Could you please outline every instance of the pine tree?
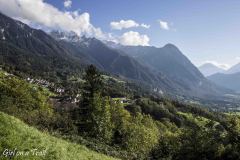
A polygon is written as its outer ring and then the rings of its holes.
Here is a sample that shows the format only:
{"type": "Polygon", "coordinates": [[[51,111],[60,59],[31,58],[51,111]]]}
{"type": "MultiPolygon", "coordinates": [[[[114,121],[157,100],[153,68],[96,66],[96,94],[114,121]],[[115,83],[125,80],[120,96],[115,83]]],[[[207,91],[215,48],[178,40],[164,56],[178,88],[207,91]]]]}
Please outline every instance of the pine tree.
{"type": "Polygon", "coordinates": [[[86,73],[84,77],[84,84],[82,96],[82,102],[80,103],[79,110],[79,116],[80,122],[79,127],[81,132],[83,131],[88,136],[95,137],[101,140],[108,141],[110,141],[112,137],[112,130],[113,126],[111,122],[111,113],[110,109],[109,98],[106,98],[102,97],[103,83],[103,81],[100,72],[92,65],[91,65],[86,69],[86,73]]]}
{"type": "MultiPolygon", "coordinates": [[[[86,68],[84,77],[83,78],[84,82],[82,94],[82,100],[79,107],[79,119],[78,117],[79,123],[79,130],[80,132],[84,132],[88,134],[91,132],[94,126],[93,121],[93,112],[95,108],[99,108],[95,105],[97,105],[97,101],[100,101],[100,97],[96,97],[96,95],[99,95],[100,96],[103,83],[100,72],[99,72],[95,66],[91,65],[90,66],[86,68]]],[[[98,105],[100,104],[99,102],[98,105]]]]}

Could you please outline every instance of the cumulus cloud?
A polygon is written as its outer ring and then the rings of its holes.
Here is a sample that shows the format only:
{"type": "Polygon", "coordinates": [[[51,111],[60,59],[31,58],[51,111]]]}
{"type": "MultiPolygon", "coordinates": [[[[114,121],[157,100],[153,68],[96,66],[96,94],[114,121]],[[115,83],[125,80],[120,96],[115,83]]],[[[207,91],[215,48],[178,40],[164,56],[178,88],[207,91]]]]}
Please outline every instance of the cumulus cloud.
{"type": "Polygon", "coordinates": [[[222,69],[226,70],[230,68],[231,67],[227,64],[220,63],[216,61],[205,61],[201,64],[204,64],[209,63],[214,65],[222,69]]]}
{"type": "Polygon", "coordinates": [[[132,31],[127,32],[123,33],[123,35],[119,37],[118,42],[123,45],[127,45],[136,46],[140,45],[143,46],[148,46],[149,44],[150,39],[149,38],[147,35],[141,35],[140,33],[132,31]]]}
{"type": "Polygon", "coordinates": [[[116,30],[120,30],[130,28],[137,27],[150,28],[150,25],[149,25],[142,23],[144,24],[140,24],[136,22],[133,20],[121,20],[118,22],[115,21],[110,23],[111,28],[116,30]]]}
{"type": "Polygon", "coordinates": [[[158,20],[159,24],[160,24],[160,28],[164,30],[169,30],[170,29],[169,26],[168,22],[160,20],[158,20]]]}
{"type": "Polygon", "coordinates": [[[70,0],[65,0],[64,3],[64,7],[67,8],[71,8],[72,4],[72,1],[70,0]]]}
{"type": "MultiPolygon", "coordinates": [[[[120,36],[117,36],[110,33],[104,33],[101,29],[96,27],[92,25],[90,21],[90,17],[89,13],[85,12],[86,13],[81,13],[78,11],[61,11],[55,7],[47,3],[43,0],[0,0],[0,12],[8,16],[21,21],[36,28],[42,27],[46,30],[57,29],[64,31],[68,31],[68,32],[72,31],[76,33],[80,36],[94,37],[103,40],[113,41],[120,44],[125,45],[142,45],[144,46],[149,45],[149,37],[146,35],[142,35],[137,32],[132,32],[134,31],[127,32],[120,36]]],[[[125,24],[125,21],[120,22],[122,26],[121,28],[131,27],[136,26],[141,27],[148,28],[151,26],[144,24],[139,24],[133,21],[127,21],[128,25],[125,24]]]]}
{"type": "Polygon", "coordinates": [[[66,31],[73,31],[77,33],[79,35],[93,36],[100,39],[104,37],[105,36],[102,32],[100,28],[97,28],[93,26],[90,22],[90,15],[86,12],[81,14],[77,11],[69,12],[64,11],[64,12],[59,10],[55,7],[47,3],[42,0],[0,0],[0,11],[8,16],[27,21],[30,21],[50,28],[59,29],[66,31]]]}

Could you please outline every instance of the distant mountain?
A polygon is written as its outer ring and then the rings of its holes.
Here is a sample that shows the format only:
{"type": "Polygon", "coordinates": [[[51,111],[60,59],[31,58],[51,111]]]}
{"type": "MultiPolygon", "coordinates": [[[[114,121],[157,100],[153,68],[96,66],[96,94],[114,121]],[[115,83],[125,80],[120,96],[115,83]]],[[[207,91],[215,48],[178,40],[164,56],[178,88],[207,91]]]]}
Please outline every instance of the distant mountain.
{"type": "Polygon", "coordinates": [[[226,74],[231,74],[235,73],[240,72],[240,63],[237,64],[233,66],[229,69],[227,70],[226,74]]]}
{"type": "Polygon", "coordinates": [[[119,45],[118,49],[130,56],[133,57],[141,63],[156,71],[160,71],[160,72],[168,77],[176,84],[180,85],[182,90],[189,95],[201,96],[214,95],[218,95],[224,92],[222,89],[206,79],[196,67],[189,61],[187,57],[183,55],[181,51],[175,46],[171,44],[168,44],[161,48],[158,48],[150,46],[123,46],[119,45]]]}
{"type": "Polygon", "coordinates": [[[54,32],[51,36],[40,30],[33,29],[27,25],[12,19],[4,15],[0,14],[0,65],[7,70],[13,70],[42,77],[47,77],[57,81],[59,78],[63,79],[70,75],[80,74],[86,65],[93,64],[103,71],[137,82],[148,85],[151,88],[158,91],[176,96],[181,95],[192,97],[208,98],[211,96],[218,96],[226,92],[209,82],[187,58],[173,45],[169,44],[161,48],[137,46],[127,46],[115,45],[110,47],[101,41],[94,38],[79,37],[73,32],[68,33],[54,32]]]}
{"type": "Polygon", "coordinates": [[[221,68],[220,68],[215,65],[211,63],[206,63],[204,64],[199,67],[198,68],[203,75],[205,76],[209,76],[217,73],[221,73],[225,72],[225,70],[221,68]]]}
{"type": "Polygon", "coordinates": [[[235,91],[240,92],[240,72],[232,74],[227,74],[219,73],[212,75],[208,77],[207,78],[213,82],[219,85],[219,86],[223,86],[224,87],[235,91]]]}
{"type": "Polygon", "coordinates": [[[104,71],[129,79],[151,86],[160,88],[164,93],[169,92],[175,93],[177,87],[165,76],[160,73],[154,72],[134,59],[124,54],[122,54],[118,51],[110,48],[100,41],[94,38],[79,37],[74,33],[65,33],[55,32],[54,38],[41,30],[36,30],[21,22],[8,17],[0,13],[0,66],[10,71],[14,70],[19,72],[45,78],[50,78],[57,81],[60,78],[65,78],[72,74],[77,74],[81,73],[86,65],[93,64],[104,71]]]}
{"type": "Polygon", "coordinates": [[[121,76],[135,81],[142,82],[146,83],[159,88],[165,92],[172,91],[176,90],[179,86],[174,85],[172,81],[160,72],[156,72],[144,65],[138,62],[138,61],[122,52],[122,51],[111,48],[101,41],[95,38],[80,37],[78,41],[72,41],[71,35],[69,38],[66,33],[62,33],[56,34],[59,32],[54,32],[49,34],[57,40],[64,46],[68,46],[74,50],[79,51],[92,58],[92,63],[107,72],[121,76]]]}
{"type": "Polygon", "coordinates": [[[11,68],[15,70],[34,75],[42,76],[46,76],[54,78],[63,76],[67,74],[76,73],[81,72],[83,66],[89,63],[80,54],[74,55],[61,45],[57,41],[47,34],[41,30],[32,29],[27,25],[19,21],[10,18],[0,13],[0,60],[0,64],[6,68],[11,68]]]}

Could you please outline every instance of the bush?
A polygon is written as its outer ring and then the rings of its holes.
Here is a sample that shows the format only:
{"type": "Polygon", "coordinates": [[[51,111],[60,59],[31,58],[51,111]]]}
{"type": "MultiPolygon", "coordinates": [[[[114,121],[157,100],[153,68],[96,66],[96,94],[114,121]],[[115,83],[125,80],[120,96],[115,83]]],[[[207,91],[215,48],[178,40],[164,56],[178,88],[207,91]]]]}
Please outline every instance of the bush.
{"type": "Polygon", "coordinates": [[[30,84],[14,76],[6,74],[7,73],[1,72],[0,73],[0,111],[2,111],[15,116],[21,119],[30,124],[45,126],[49,121],[53,114],[53,109],[49,103],[48,104],[48,99],[51,94],[51,93],[47,91],[47,90],[40,87],[39,86],[30,84]]]}

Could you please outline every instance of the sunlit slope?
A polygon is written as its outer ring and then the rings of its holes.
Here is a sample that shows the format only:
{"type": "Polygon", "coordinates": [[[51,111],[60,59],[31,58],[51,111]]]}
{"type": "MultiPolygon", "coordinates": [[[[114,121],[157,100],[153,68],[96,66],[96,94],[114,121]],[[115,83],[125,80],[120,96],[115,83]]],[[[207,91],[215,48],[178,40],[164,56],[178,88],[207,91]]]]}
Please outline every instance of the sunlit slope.
{"type": "Polygon", "coordinates": [[[23,156],[23,155],[15,157],[14,159],[23,160],[27,160],[25,159],[32,160],[110,160],[115,159],[90,150],[83,146],[68,142],[64,140],[53,137],[46,133],[43,133],[32,127],[30,127],[18,119],[1,112],[0,113],[0,150],[1,152],[0,159],[8,159],[3,156],[4,150],[9,149],[14,150],[15,148],[19,151],[24,151],[25,154],[27,150],[30,151],[29,156],[23,156]],[[46,154],[36,156],[29,150],[36,149],[38,151],[42,151],[46,150],[46,154]]]}

